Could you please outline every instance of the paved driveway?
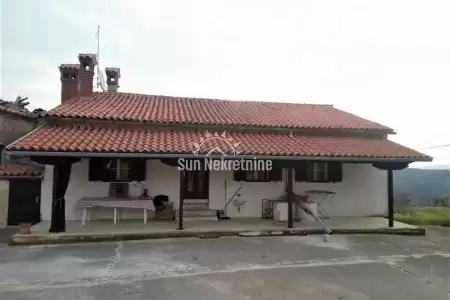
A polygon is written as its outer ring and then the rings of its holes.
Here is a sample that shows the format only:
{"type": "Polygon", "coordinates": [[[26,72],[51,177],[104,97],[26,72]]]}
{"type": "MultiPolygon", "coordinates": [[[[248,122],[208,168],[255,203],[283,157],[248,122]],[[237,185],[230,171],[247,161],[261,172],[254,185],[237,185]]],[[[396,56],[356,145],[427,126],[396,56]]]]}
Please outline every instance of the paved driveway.
{"type": "Polygon", "coordinates": [[[448,245],[440,244],[432,238],[401,236],[361,235],[336,235],[326,244],[321,236],[291,237],[264,237],[242,238],[231,237],[215,239],[183,239],[68,245],[45,247],[0,248],[0,299],[111,299],[181,299],[185,300],[210,299],[284,299],[347,299],[428,299],[449,299],[450,287],[450,249],[448,245]]]}

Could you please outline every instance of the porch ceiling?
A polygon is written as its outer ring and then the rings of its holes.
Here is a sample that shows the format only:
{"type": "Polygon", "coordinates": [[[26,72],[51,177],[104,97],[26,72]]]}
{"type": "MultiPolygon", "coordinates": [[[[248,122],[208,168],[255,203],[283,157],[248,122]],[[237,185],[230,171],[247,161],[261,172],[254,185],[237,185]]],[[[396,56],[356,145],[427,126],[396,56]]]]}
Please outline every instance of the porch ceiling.
{"type": "Polygon", "coordinates": [[[23,152],[58,152],[62,154],[67,152],[96,153],[172,154],[187,154],[192,155],[197,149],[199,154],[206,154],[212,151],[216,155],[223,152],[229,155],[236,154],[241,155],[289,157],[328,158],[358,158],[399,160],[410,161],[431,161],[430,157],[385,139],[363,137],[287,135],[282,133],[254,132],[228,132],[222,136],[211,134],[207,136],[205,132],[179,129],[157,129],[147,126],[101,125],[81,124],[63,124],[59,125],[44,125],[8,146],[7,150],[16,154],[23,152]]]}

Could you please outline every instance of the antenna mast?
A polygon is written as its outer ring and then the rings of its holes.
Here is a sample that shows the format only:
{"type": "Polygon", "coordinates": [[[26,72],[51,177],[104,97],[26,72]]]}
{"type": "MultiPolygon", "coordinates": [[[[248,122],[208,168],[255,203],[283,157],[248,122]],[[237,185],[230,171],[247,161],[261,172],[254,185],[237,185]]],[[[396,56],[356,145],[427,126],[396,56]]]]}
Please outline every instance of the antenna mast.
{"type": "Polygon", "coordinates": [[[101,86],[100,71],[99,57],[100,45],[100,25],[98,25],[97,30],[96,36],[97,40],[97,88],[101,86]]]}
{"type": "Polygon", "coordinates": [[[100,27],[98,24],[96,36],[97,42],[97,88],[99,88],[100,87],[103,92],[106,92],[108,90],[107,85],[105,81],[105,77],[103,72],[101,71],[100,66],[99,56],[100,50],[100,27]]]}

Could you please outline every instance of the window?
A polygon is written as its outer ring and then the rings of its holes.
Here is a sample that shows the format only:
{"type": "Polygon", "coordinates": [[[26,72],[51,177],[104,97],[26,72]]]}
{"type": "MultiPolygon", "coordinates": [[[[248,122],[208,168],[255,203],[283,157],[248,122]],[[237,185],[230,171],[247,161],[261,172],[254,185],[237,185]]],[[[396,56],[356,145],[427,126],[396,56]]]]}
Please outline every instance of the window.
{"type": "Polygon", "coordinates": [[[105,168],[106,178],[109,178],[111,182],[112,181],[128,181],[130,170],[130,162],[126,160],[122,159],[111,159],[106,162],[105,168]]]}
{"type": "Polygon", "coordinates": [[[295,180],[299,182],[342,182],[342,164],[339,162],[310,162],[299,162],[299,166],[295,167],[295,180]]]}
{"type": "Polygon", "coordinates": [[[245,172],[245,181],[250,182],[265,182],[269,181],[269,172],[265,171],[249,171],[245,172]]]}
{"type": "Polygon", "coordinates": [[[93,158],[89,160],[89,181],[117,182],[144,181],[145,177],[146,170],[145,165],[146,165],[145,160],[139,159],[102,159],[93,158]]]}
{"type": "Polygon", "coordinates": [[[309,163],[307,169],[307,177],[309,181],[320,182],[324,182],[328,181],[328,164],[323,162],[312,162],[314,163],[309,163]]]}
{"type": "Polygon", "coordinates": [[[282,169],[280,168],[273,168],[272,170],[268,171],[235,171],[234,176],[234,181],[258,182],[281,181],[282,181],[282,169]]]}

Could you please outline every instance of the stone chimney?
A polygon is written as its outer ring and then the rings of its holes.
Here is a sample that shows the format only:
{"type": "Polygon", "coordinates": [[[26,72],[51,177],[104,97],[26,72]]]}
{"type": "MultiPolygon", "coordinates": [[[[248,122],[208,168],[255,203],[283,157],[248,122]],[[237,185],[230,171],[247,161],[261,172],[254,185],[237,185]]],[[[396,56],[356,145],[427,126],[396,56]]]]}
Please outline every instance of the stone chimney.
{"type": "Polygon", "coordinates": [[[80,53],[78,57],[80,63],[79,78],[80,82],[79,87],[79,93],[80,99],[92,99],[93,93],[93,82],[95,67],[97,63],[96,55],[88,53],[80,53]]]}
{"type": "Polygon", "coordinates": [[[117,92],[119,87],[120,69],[121,68],[110,67],[105,68],[105,70],[107,78],[107,84],[108,92],[117,92]]]}
{"type": "Polygon", "coordinates": [[[61,64],[59,68],[60,72],[61,86],[61,103],[68,100],[73,98],[77,98],[79,94],[79,74],[80,64],[61,64]]]}

